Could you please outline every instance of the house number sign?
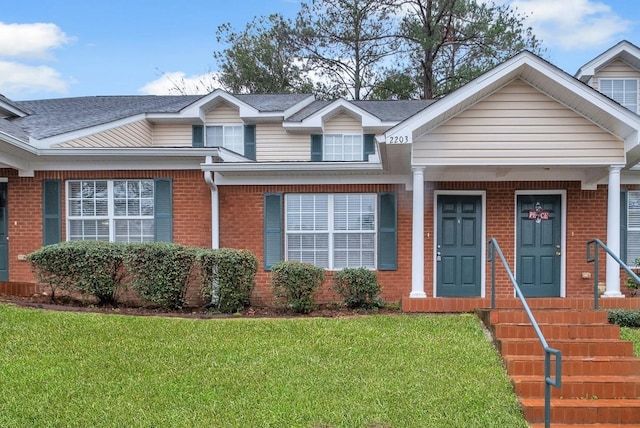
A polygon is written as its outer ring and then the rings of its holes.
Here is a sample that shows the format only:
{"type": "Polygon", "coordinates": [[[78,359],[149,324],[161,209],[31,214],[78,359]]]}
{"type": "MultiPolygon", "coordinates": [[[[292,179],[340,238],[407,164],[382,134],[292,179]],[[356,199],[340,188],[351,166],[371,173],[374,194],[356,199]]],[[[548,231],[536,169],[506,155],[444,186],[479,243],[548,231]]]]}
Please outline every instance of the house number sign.
{"type": "Polygon", "coordinates": [[[411,138],[407,135],[397,135],[395,136],[389,136],[387,139],[387,143],[390,144],[410,144],[411,142],[411,138]]]}

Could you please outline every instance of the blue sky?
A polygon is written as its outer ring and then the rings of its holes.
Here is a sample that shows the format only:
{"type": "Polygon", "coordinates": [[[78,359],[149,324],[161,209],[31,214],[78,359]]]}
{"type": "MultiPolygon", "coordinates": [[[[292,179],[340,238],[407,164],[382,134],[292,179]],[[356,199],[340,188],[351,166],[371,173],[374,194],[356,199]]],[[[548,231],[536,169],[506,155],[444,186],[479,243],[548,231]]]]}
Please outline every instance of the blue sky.
{"type": "MultiPolygon", "coordinates": [[[[167,81],[166,76],[188,83],[202,80],[201,76],[216,69],[211,53],[222,48],[215,40],[216,27],[229,21],[236,29],[241,29],[255,16],[277,13],[293,17],[299,9],[300,0],[185,0],[181,2],[161,0],[150,2],[134,0],[0,0],[0,93],[14,100],[96,95],[166,94],[173,85],[167,81]]],[[[547,50],[547,59],[571,74],[588,61],[623,38],[640,46],[640,9],[633,0],[496,0],[501,3],[508,3],[529,16],[529,22],[547,50]]]]}

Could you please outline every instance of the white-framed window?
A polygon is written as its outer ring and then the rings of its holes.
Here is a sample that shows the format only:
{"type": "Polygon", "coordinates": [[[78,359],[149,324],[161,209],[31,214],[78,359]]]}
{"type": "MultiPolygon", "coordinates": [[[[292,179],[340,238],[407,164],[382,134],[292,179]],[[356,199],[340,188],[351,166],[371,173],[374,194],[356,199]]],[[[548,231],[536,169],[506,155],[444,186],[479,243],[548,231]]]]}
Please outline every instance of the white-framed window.
{"type": "Polygon", "coordinates": [[[599,79],[599,84],[600,92],[609,97],[628,109],[638,114],[638,79],[599,79]]]}
{"type": "Polygon", "coordinates": [[[626,254],[626,263],[633,268],[635,265],[635,260],[640,257],[640,191],[633,191],[631,190],[627,192],[627,235],[626,239],[627,243],[626,254]]]}
{"type": "Polygon", "coordinates": [[[324,134],[323,139],[323,161],[363,161],[363,135],[359,134],[324,134]]]}
{"type": "Polygon", "coordinates": [[[100,240],[116,242],[149,242],[154,241],[154,203],[155,197],[154,180],[79,180],[67,182],[67,240],[100,240]]]}
{"type": "Polygon", "coordinates": [[[339,269],[347,267],[359,267],[376,268],[376,233],[377,215],[376,208],[377,194],[348,194],[285,194],[285,226],[286,234],[285,241],[286,259],[310,263],[326,269],[339,269]]]}
{"type": "Polygon", "coordinates": [[[244,129],[243,125],[218,125],[214,126],[206,126],[206,134],[205,145],[208,147],[223,147],[239,154],[244,155],[244,129]]]}

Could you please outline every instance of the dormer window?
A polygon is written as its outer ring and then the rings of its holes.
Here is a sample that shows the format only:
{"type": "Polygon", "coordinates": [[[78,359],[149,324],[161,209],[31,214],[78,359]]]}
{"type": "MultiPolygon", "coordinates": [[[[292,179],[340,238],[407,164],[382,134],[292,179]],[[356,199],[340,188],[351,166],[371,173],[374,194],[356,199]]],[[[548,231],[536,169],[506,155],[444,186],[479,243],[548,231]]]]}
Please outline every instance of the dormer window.
{"type": "Polygon", "coordinates": [[[325,134],[323,144],[323,161],[363,161],[363,136],[356,134],[325,134]]]}
{"type": "Polygon", "coordinates": [[[638,112],[638,79],[599,79],[599,86],[600,92],[609,97],[623,106],[637,114],[638,112]]]}
{"type": "Polygon", "coordinates": [[[318,162],[322,161],[333,162],[348,161],[346,162],[361,161],[368,161],[370,155],[375,154],[375,143],[373,134],[319,134],[315,135],[311,135],[311,161],[318,162]]]}
{"type": "Polygon", "coordinates": [[[243,125],[220,125],[218,126],[206,126],[206,136],[205,143],[206,147],[222,147],[244,156],[244,139],[243,132],[244,128],[243,125]]]}

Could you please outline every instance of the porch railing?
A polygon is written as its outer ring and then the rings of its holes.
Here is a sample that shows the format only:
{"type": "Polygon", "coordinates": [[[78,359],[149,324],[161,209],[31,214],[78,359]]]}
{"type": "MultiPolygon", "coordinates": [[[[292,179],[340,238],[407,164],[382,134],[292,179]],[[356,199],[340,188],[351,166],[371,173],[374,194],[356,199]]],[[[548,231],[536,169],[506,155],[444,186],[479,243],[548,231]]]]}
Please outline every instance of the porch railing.
{"type": "Polygon", "coordinates": [[[491,261],[491,309],[495,309],[495,286],[496,252],[499,257],[506,272],[515,290],[517,296],[520,300],[527,315],[545,352],[545,427],[550,428],[550,416],[551,386],[557,388],[561,387],[562,360],[561,351],[550,347],[547,342],[510,268],[498,243],[495,238],[491,238],[488,243],[489,247],[489,261],[491,261]],[[551,357],[552,353],[555,357],[555,378],[551,378],[551,357]]]}
{"type": "Polygon", "coordinates": [[[621,260],[616,254],[599,239],[593,239],[587,242],[586,255],[587,263],[594,263],[594,272],[593,276],[594,280],[594,308],[599,310],[599,260],[598,253],[599,255],[598,247],[600,247],[618,263],[620,267],[626,271],[634,281],[640,283],[640,277],[630,269],[628,265],[621,260]]]}

